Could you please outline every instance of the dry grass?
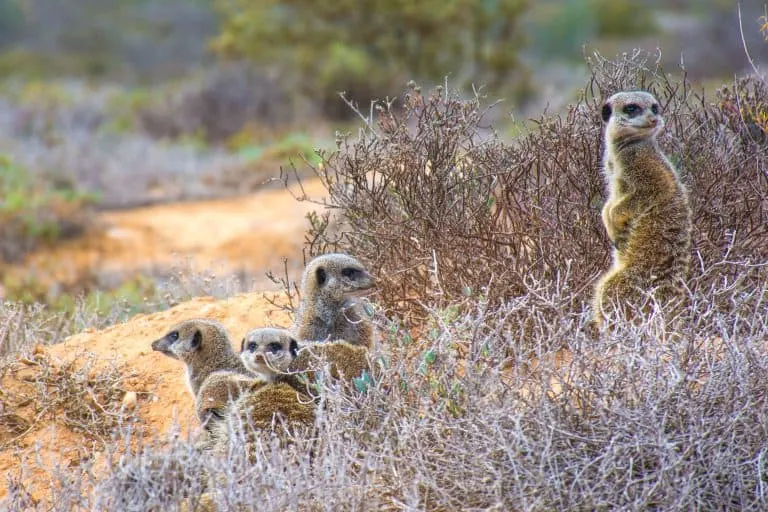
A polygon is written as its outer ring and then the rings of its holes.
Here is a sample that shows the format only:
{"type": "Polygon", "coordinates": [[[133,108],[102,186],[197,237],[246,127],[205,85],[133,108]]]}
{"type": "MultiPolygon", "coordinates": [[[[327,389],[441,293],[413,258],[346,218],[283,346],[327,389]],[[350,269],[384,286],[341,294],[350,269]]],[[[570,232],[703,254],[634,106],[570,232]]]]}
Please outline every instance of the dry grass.
{"type": "MultiPolygon", "coordinates": [[[[766,303],[768,276],[764,214],[767,195],[764,140],[744,120],[748,101],[765,101],[763,89],[750,85],[749,94],[721,92],[717,103],[706,102],[653,67],[644,55],[631,55],[616,61],[592,60],[594,76],[585,96],[564,118],[542,118],[537,128],[510,146],[482,129],[480,99],[462,100],[444,90],[424,96],[414,88],[407,93],[402,110],[385,106],[355,140],[340,138],[341,152],[329,155],[316,171],[329,187],[338,230],[318,218],[307,237],[311,254],[331,249],[349,250],[366,262],[380,278],[380,302],[389,321],[382,323],[376,382],[357,395],[327,385],[321,390],[321,407],[312,432],[286,443],[262,432],[249,452],[234,441],[225,455],[200,453],[193,440],[172,438],[168,449],[141,437],[132,424],[115,427],[114,449],[97,479],[88,463],[56,474],[53,509],[124,510],[179,510],[203,497],[205,475],[214,475],[218,484],[207,496],[222,510],[724,510],[768,509],[768,372],[766,303]],[[584,331],[590,315],[584,308],[591,278],[608,264],[608,245],[598,221],[603,191],[599,173],[600,127],[595,110],[602,97],[629,84],[650,89],[662,100],[669,127],[661,142],[689,184],[696,214],[696,265],[689,283],[689,309],[671,323],[660,306],[650,311],[642,324],[628,323],[595,341],[584,331]],[[752,208],[740,208],[729,196],[745,198],[752,208]]],[[[6,510],[29,510],[30,498],[18,479],[9,479],[6,510]]]]}
{"type": "MultiPolygon", "coordinates": [[[[764,285],[731,287],[725,282],[692,297],[692,312],[679,324],[678,337],[662,337],[663,312],[653,313],[644,327],[630,325],[596,342],[581,332],[587,314],[564,315],[552,323],[543,302],[567,303],[571,292],[535,285],[529,294],[540,296],[542,303],[513,303],[494,310],[483,307],[429,310],[429,331],[414,343],[409,333],[390,326],[384,352],[379,353],[380,379],[363,393],[354,396],[329,386],[322,391],[323,408],[310,435],[294,439],[287,447],[266,434],[258,435],[255,449],[247,454],[236,441],[225,456],[200,455],[191,440],[175,439],[163,450],[149,440],[137,443],[137,432],[127,425],[115,429],[115,451],[108,459],[108,468],[87,486],[89,466],[73,469],[58,490],[90,510],[179,510],[185,499],[198,500],[205,489],[200,475],[215,474],[220,483],[210,496],[223,510],[246,510],[259,503],[259,510],[600,510],[761,509],[768,505],[765,434],[768,423],[768,358],[765,353],[768,323],[758,312],[768,297],[765,268],[743,268],[740,272],[755,273],[764,285]],[[517,344],[516,328],[506,320],[524,310],[531,327],[528,350],[508,351],[517,344]],[[733,305],[728,312],[719,308],[724,301],[733,305]],[[118,446],[134,447],[123,454],[118,446]]],[[[23,510],[26,497],[18,483],[9,487],[8,510],[23,510]]]]}

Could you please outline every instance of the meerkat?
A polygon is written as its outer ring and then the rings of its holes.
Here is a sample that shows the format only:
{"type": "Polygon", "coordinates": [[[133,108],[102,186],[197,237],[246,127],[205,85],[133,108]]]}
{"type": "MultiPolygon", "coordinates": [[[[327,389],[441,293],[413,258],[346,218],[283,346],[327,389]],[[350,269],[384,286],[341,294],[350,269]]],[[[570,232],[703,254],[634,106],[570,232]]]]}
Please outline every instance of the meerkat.
{"type": "Polygon", "coordinates": [[[212,373],[222,370],[229,370],[241,374],[248,375],[248,371],[234,350],[227,333],[223,326],[215,321],[203,319],[192,319],[180,323],[171,328],[165,336],[152,342],[152,349],[175,359],[181,360],[186,366],[186,380],[191,394],[196,398],[203,383],[212,373]]]}
{"type": "Polygon", "coordinates": [[[249,331],[242,340],[240,356],[243,365],[251,372],[259,376],[267,382],[275,382],[279,377],[287,372],[290,364],[297,356],[299,349],[299,344],[288,330],[273,328],[257,328],[249,331]]]}
{"type": "Polygon", "coordinates": [[[301,342],[324,342],[338,340],[343,340],[352,345],[361,345],[371,349],[374,343],[374,330],[370,317],[359,297],[367,293],[374,285],[374,279],[356,259],[346,254],[332,253],[316,257],[308,263],[303,273],[300,286],[301,298],[292,330],[301,342]]]}
{"type": "Polygon", "coordinates": [[[656,300],[665,301],[681,295],[683,281],[689,269],[692,225],[692,215],[687,193],[674,168],[658,146],[656,139],[664,126],[658,102],[652,94],[642,91],[624,91],[612,95],[602,107],[602,118],[605,123],[603,170],[608,190],[608,198],[602,210],[602,219],[608,236],[614,247],[612,267],[600,277],[595,287],[593,300],[594,324],[601,328],[614,300],[632,303],[643,298],[644,292],[653,291],[656,300]]]}

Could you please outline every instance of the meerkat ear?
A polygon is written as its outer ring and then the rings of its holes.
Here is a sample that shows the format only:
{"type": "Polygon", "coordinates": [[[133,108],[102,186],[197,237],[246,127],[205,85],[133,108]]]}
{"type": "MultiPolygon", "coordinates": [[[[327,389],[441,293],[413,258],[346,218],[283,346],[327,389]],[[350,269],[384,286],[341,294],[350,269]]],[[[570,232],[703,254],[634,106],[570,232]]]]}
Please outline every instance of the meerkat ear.
{"type": "Polygon", "coordinates": [[[200,330],[196,330],[193,336],[191,341],[190,346],[192,349],[196,349],[200,347],[202,343],[202,334],[200,330]]]}
{"type": "Polygon", "coordinates": [[[607,123],[609,121],[612,111],[611,105],[610,104],[606,102],[602,107],[601,114],[603,121],[607,123]]]}
{"type": "Polygon", "coordinates": [[[315,272],[318,285],[321,287],[324,286],[327,280],[327,274],[324,268],[320,267],[315,272]]]}
{"type": "Polygon", "coordinates": [[[241,341],[241,346],[240,351],[243,352],[245,348],[245,345],[246,339],[244,336],[241,341]]]}
{"type": "Polygon", "coordinates": [[[293,358],[297,358],[298,349],[299,351],[298,342],[293,338],[291,338],[289,344],[289,350],[293,358]]]}

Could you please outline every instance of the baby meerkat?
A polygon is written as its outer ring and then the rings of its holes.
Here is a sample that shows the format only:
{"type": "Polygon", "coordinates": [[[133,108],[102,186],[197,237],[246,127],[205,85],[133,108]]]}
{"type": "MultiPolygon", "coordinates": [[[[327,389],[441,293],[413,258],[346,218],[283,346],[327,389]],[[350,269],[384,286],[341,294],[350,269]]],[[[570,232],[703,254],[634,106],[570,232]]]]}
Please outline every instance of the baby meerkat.
{"type": "Polygon", "coordinates": [[[152,349],[185,363],[188,388],[195,398],[203,383],[212,373],[222,370],[229,370],[242,374],[248,374],[247,370],[233,349],[228,334],[222,325],[215,321],[204,319],[192,319],[181,322],[170,329],[165,336],[152,342],[152,349]]]}
{"type": "Polygon", "coordinates": [[[359,297],[369,292],[374,286],[374,279],[358,260],[348,255],[340,253],[332,253],[316,257],[308,263],[303,273],[300,289],[301,299],[292,330],[301,341],[320,342],[344,340],[353,345],[362,345],[372,349],[374,342],[374,329],[369,315],[359,297]]]}
{"type": "Polygon", "coordinates": [[[275,382],[281,374],[286,373],[290,364],[297,356],[299,349],[298,343],[289,331],[283,329],[269,328],[257,328],[249,331],[242,340],[240,358],[245,367],[250,371],[259,376],[267,382],[275,382]]]}
{"type": "Polygon", "coordinates": [[[593,306],[595,324],[600,328],[617,300],[621,308],[628,304],[639,305],[647,292],[652,292],[657,300],[664,302],[682,295],[684,279],[689,269],[692,225],[692,215],[686,190],[671,163],[659,148],[656,139],[664,126],[658,101],[652,94],[642,91],[624,91],[612,95],[602,107],[602,118],[606,124],[603,168],[608,190],[608,198],[602,210],[602,219],[613,248],[613,265],[597,282],[594,293],[593,306]]]}

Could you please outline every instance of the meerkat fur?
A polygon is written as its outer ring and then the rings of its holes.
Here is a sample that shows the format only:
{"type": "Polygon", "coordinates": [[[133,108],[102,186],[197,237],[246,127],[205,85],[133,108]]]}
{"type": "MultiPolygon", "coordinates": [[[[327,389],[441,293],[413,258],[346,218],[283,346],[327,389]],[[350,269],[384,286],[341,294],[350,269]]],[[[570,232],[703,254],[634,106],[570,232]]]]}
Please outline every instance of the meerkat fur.
{"type": "Polygon", "coordinates": [[[351,345],[361,345],[372,349],[374,342],[374,328],[360,296],[369,292],[375,285],[374,279],[357,259],[342,253],[332,253],[315,257],[306,266],[302,276],[300,288],[301,298],[292,330],[301,342],[324,342],[338,340],[344,340],[351,345]]]}
{"type": "Polygon", "coordinates": [[[228,335],[224,327],[216,321],[204,319],[190,319],[175,325],[162,337],[152,342],[152,349],[185,363],[188,388],[196,399],[199,390],[206,378],[216,371],[229,370],[246,375],[249,373],[234,350],[228,335]]]}
{"type": "Polygon", "coordinates": [[[665,301],[681,296],[683,280],[689,270],[692,220],[687,192],[671,163],[659,148],[656,139],[665,125],[655,96],[643,91],[624,91],[612,95],[602,107],[602,117],[605,122],[603,170],[608,190],[608,198],[602,210],[602,220],[613,247],[613,262],[611,268],[601,276],[595,287],[593,301],[594,319],[597,327],[602,327],[606,317],[616,305],[620,308],[641,302],[647,292],[652,292],[657,300],[665,301]]]}
{"type": "Polygon", "coordinates": [[[308,377],[308,381],[313,381],[315,372],[324,369],[327,365],[329,375],[333,378],[348,381],[361,376],[365,373],[371,374],[371,366],[369,360],[369,349],[364,346],[351,344],[343,340],[331,342],[307,344],[300,349],[296,358],[289,367],[290,372],[300,372],[308,377]]]}
{"type": "Polygon", "coordinates": [[[224,420],[231,404],[239,398],[242,394],[254,391],[269,382],[258,376],[250,376],[229,370],[222,370],[213,373],[205,380],[196,397],[196,410],[197,416],[203,426],[208,430],[212,422],[224,420]]]}

